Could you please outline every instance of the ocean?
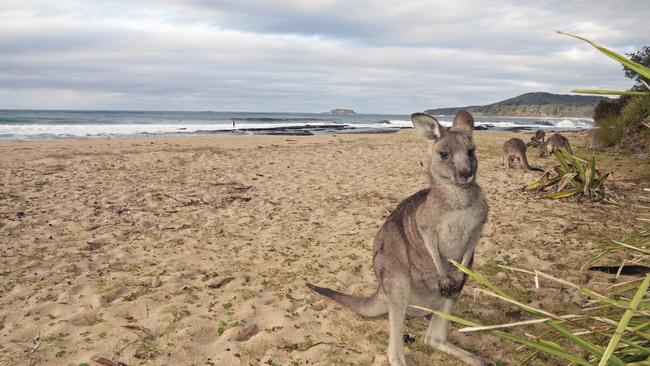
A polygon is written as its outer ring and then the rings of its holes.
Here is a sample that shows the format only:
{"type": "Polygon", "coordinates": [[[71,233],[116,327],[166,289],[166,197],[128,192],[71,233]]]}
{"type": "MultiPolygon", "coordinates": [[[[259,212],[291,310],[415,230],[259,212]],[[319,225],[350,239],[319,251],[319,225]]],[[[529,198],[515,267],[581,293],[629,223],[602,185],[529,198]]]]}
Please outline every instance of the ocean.
{"type": "MultiPolygon", "coordinates": [[[[278,134],[307,135],[323,133],[376,133],[392,132],[412,127],[409,115],[360,114],[350,115],[332,115],[325,113],[296,113],[228,112],[138,111],[36,110],[0,110],[0,140],[34,140],[68,138],[119,137],[151,135],[182,135],[215,134],[235,135],[248,134],[278,134]]],[[[484,117],[475,117],[477,127],[488,129],[558,129],[565,130],[588,129],[593,127],[593,121],[589,119],[566,118],[564,119],[534,118],[484,117]]],[[[444,125],[450,125],[454,116],[435,116],[444,125]]]]}

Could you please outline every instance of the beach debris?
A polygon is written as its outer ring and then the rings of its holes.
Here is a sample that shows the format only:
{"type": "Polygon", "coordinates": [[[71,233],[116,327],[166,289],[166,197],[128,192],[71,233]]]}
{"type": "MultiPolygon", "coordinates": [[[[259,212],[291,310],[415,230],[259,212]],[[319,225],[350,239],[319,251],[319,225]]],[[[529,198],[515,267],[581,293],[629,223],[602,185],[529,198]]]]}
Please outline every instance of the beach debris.
{"type": "Polygon", "coordinates": [[[93,356],[92,361],[100,365],[105,366],[128,366],[127,364],[120,361],[114,361],[106,358],[100,357],[94,357],[93,356]]]}
{"type": "Polygon", "coordinates": [[[138,335],[148,339],[154,339],[154,336],[152,332],[148,329],[140,325],[134,324],[131,324],[122,326],[124,328],[132,331],[138,335]]]}
{"type": "Polygon", "coordinates": [[[215,204],[214,207],[221,208],[223,208],[230,204],[236,202],[234,201],[240,200],[244,202],[248,202],[253,198],[246,196],[241,196],[231,195],[233,196],[228,196],[221,199],[219,203],[215,204]]]}
{"type": "Polygon", "coordinates": [[[160,286],[161,286],[162,282],[160,279],[160,275],[158,274],[153,277],[151,282],[150,285],[151,288],[156,288],[160,286]]]}
{"type": "Polygon", "coordinates": [[[341,348],[354,353],[358,354],[362,353],[358,350],[353,348],[348,347],[345,343],[339,342],[332,342],[318,341],[314,342],[310,340],[302,343],[290,343],[280,346],[274,346],[278,349],[283,350],[288,352],[295,351],[304,352],[314,347],[321,345],[327,345],[336,347],[341,348]]]}
{"type": "Polygon", "coordinates": [[[234,277],[227,277],[222,279],[211,283],[207,285],[207,287],[213,289],[217,289],[222,287],[233,281],[236,278],[234,277]]]}
{"type": "Polygon", "coordinates": [[[650,272],[650,267],[642,265],[636,265],[630,264],[632,265],[612,266],[591,266],[587,270],[604,272],[609,274],[634,275],[644,275],[650,272]]]}
{"type": "Polygon", "coordinates": [[[19,210],[18,212],[17,210],[16,216],[19,218],[24,218],[25,216],[25,212],[23,210],[19,210]]]}
{"type": "Polygon", "coordinates": [[[239,342],[243,342],[248,340],[252,337],[259,333],[259,329],[256,324],[251,324],[240,330],[234,338],[235,341],[239,342]]]}
{"type": "Polygon", "coordinates": [[[81,250],[92,251],[96,250],[98,249],[107,244],[108,244],[109,240],[107,237],[99,237],[87,241],[85,247],[81,250]]]}
{"type": "Polygon", "coordinates": [[[207,205],[210,203],[200,199],[191,199],[188,201],[183,203],[183,206],[192,206],[207,205]]]}

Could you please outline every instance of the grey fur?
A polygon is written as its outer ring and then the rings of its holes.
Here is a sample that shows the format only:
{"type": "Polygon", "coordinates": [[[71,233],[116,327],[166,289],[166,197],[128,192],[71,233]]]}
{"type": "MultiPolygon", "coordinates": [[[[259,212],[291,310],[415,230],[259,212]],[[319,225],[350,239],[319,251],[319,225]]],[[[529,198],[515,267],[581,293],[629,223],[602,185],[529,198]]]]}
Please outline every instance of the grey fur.
{"type": "Polygon", "coordinates": [[[540,156],[545,157],[550,155],[556,150],[566,149],[571,154],[571,148],[568,139],[559,133],[554,133],[546,142],[539,145],[540,152],[540,156]],[[548,150],[550,146],[550,151],[548,150]]]}
{"type": "Polygon", "coordinates": [[[545,142],[545,131],[541,130],[537,130],[530,140],[526,145],[527,146],[531,146],[536,147],[545,142]]]}
{"type": "MultiPolygon", "coordinates": [[[[410,308],[410,304],[450,313],[464,285],[465,275],[448,261],[452,259],[470,267],[488,212],[487,202],[480,188],[475,182],[477,163],[472,138],[473,118],[467,111],[459,111],[451,128],[442,127],[434,117],[416,112],[411,117],[418,133],[430,143],[431,158],[428,167],[431,186],[416,193],[402,201],[386,220],[375,237],[373,253],[373,267],[380,286],[371,297],[357,297],[307,283],[310,289],[345,305],[364,316],[377,316],[388,313],[390,334],[388,353],[389,361],[392,366],[406,366],[402,341],[403,324],[406,315],[423,316],[426,312],[410,308]]],[[[464,350],[448,342],[449,321],[433,315],[424,340],[428,345],[454,356],[471,365],[490,365],[490,361],[464,350]]]]}
{"type": "Polygon", "coordinates": [[[531,170],[544,171],[542,168],[534,166],[530,166],[527,160],[526,153],[527,147],[523,140],[516,138],[512,138],[503,143],[503,162],[506,169],[510,169],[512,161],[518,161],[521,168],[531,170]]]}

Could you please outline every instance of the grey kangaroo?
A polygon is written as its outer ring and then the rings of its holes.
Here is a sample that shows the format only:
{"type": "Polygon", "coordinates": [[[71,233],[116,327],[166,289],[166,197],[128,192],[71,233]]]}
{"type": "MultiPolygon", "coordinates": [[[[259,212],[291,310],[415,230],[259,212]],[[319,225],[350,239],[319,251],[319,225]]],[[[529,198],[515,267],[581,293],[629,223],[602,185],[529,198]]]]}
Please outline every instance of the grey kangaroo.
{"type": "Polygon", "coordinates": [[[531,146],[536,147],[545,142],[545,133],[543,130],[539,130],[535,132],[534,136],[532,136],[530,140],[526,145],[527,146],[531,146]]]}
{"type": "MultiPolygon", "coordinates": [[[[420,113],[413,114],[411,118],[417,132],[429,143],[430,157],[428,168],[430,187],[422,190],[403,200],[386,220],[375,236],[373,254],[373,266],[379,285],[374,295],[367,297],[354,296],[330,289],[307,284],[310,289],[349,307],[362,316],[375,317],[388,313],[390,336],[388,350],[389,363],[393,366],[406,366],[403,345],[403,324],[406,316],[425,316],[427,312],[411,308],[410,304],[450,313],[464,285],[465,275],[453,266],[449,259],[457,261],[468,267],[472,265],[473,256],[488,214],[488,204],[480,188],[475,181],[477,169],[477,160],[472,136],[474,121],[470,113],[461,110],[455,117],[451,128],[444,127],[432,116],[420,113]]],[[[448,342],[449,321],[433,315],[423,341],[434,348],[447,353],[471,365],[493,365],[489,361],[448,342]]]]}
{"type": "Polygon", "coordinates": [[[571,154],[571,148],[568,139],[559,133],[554,133],[546,142],[539,145],[540,152],[540,156],[544,157],[548,156],[556,150],[566,149],[571,154]],[[550,145],[550,151],[548,150],[550,145]]]}
{"type": "Polygon", "coordinates": [[[510,169],[512,161],[519,161],[519,166],[525,169],[540,171],[544,171],[543,169],[535,166],[530,166],[527,160],[526,153],[527,147],[523,140],[516,138],[512,138],[503,143],[503,161],[506,169],[510,169]]]}

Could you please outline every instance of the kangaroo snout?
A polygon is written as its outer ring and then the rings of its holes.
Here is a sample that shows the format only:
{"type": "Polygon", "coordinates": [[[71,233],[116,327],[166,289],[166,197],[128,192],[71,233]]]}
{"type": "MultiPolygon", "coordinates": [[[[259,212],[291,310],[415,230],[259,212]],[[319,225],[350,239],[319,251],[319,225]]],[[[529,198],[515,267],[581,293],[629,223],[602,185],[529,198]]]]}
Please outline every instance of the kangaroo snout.
{"type": "Polygon", "coordinates": [[[471,170],[467,169],[468,170],[460,170],[458,173],[459,177],[463,178],[468,179],[472,177],[473,177],[473,173],[471,170]]]}
{"type": "Polygon", "coordinates": [[[465,169],[457,171],[456,178],[457,183],[462,186],[468,185],[473,182],[474,178],[474,172],[468,169],[465,169]]]}

